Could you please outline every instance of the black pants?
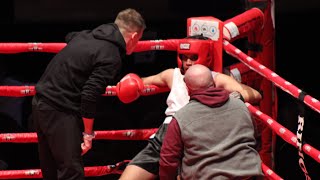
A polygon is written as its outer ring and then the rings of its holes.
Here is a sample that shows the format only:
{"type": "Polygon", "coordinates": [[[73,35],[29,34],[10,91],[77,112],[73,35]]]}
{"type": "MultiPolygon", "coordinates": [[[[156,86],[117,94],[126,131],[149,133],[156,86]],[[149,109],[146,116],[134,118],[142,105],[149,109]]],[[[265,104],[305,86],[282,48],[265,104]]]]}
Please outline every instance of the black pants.
{"type": "Polygon", "coordinates": [[[38,139],[38,145],[40,165],[42,171],[43,179],[48,180],[84,180],[84,167],[81,154],[82,133],[82,122],[80,117],[74,113],[69,113],[58,111],[35,96],[32,103],[32,114],[34,122],[34,127],[37,133],[38,139]]]}

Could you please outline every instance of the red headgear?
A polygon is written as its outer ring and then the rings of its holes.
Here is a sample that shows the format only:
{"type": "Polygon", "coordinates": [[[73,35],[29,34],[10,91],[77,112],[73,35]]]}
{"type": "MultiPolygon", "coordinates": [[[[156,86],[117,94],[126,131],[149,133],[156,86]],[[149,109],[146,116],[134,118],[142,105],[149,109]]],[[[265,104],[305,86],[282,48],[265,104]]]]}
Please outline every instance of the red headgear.
{"type": "Polygon", "coordinates": [[[197,55],[198,57],[196,61],[195,59],[195,64],[201,64],[206,66],[211,69],[213,69],[213,62],[211,58],[208,58],[208,55],[211,49],[211,45],[212,45],[210,40],[189,39],[188,39],[180,39],[178,44],[177,55],[177,63],[179,68],[183,67],[182,66],[182,61],[179,56],[179,54],[193,55],[197,55]]]}

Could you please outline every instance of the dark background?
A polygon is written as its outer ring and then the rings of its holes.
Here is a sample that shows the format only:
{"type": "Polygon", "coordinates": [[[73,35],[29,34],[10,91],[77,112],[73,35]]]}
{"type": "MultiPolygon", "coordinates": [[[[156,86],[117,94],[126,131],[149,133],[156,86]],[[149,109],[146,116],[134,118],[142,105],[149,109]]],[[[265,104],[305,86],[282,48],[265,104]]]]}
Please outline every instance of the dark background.
{"type": "MultiPolygon", "coordinates": [[[[142,0],[138,1],[126,0],[111,1],[93,0],[88,1],[70,0],[1,0],[0,5],[0,42],[63,42],[66,32],[93,28],[101,24],[113,21],[118,11],[130,7],[135,8],[141,12],[147,21],[147,28],[143,39],[159,39],[182,38],[186,35],[186,18],[196,16],[213,16],[221,20],[225,20],[245,11],[245,0],[205,0],[191,4],[165,0],[158,1],[142,0]]],[[[316,99],[320,99],[320,87],[318,83],[318,47],[319,38],[317,26],[320,16],[320,1],[316,0],[277,0],[275,4],[276,34],[276,73],[316,99]]],[[[167,93],[143,97],[130,104],[125,105],[119,102],[116,97],[102,97],[98,105],[99,112],[95,122],[95,130],[133,129],[158,127],[163,121],[167,93]]],[[[46,53],[19,53],[21,54],[0,55],[0,85],[31,85],[35,84],[54,54],[46,53]]],[[[84,156],[85,166],[94,166],[112,164],[126,159],[130,159],[141,149],[145,146],[146,141],[94,141],[93,149],[84,156]]],[[[0,97],[0,132],[33,132],[30,122],[30,104],[31,97],[16,98],[0,97]]],[[[34,169],[39,167],[36,144],[29,144],[1,143],[0,148],[0,160],[6,161],[8,165],[7,170],[22,169],[34,169]]],[[[167,68],[176,66],[175,53],[169,52],[146,52],[144,53],[137,53],[127,58],[131,59],[128,70],[143,76],[155,74],[167,68]]],[[[296,148],[277,137],[275,149],[275,164],[274,171],[284,179],[304,179],[304,175],[298,164],[298,152],[296,148]]],[[[297,129],[298,101],[278,88],[279,101],[278,122],[295,134],[297,129]]],[[[320,143],[318,139],[320,126],[320,118],[318,113],[305,106],[306,111],[303,138],[306,142],[319,150],[320,143]]],[[[319,179],[320,168],[319,163],[305,154],[305,165],[312,179],[319,179]]],[[[118,175],[108,175],[89,179],[116,179],[118,175]]],[[[245,42],[241,41],[233,43],[240,48],[245,48],[245,42]]],[[[233,61],[227,54],[224,58],[225,65],[233,61]]]]}

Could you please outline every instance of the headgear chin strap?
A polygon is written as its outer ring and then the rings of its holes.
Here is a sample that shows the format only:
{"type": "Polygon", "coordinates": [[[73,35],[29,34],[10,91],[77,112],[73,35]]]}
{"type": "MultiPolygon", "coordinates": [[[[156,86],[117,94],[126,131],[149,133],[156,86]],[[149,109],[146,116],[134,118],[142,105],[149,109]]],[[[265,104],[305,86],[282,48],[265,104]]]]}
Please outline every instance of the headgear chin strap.
{"type": "Polygon", "coordinates": [[[213,68],[213,63],[212,58],[208,58],[208,55],[211,49],[212,44],[213,45],[210,40],[189,39],[180,39],[178,44],[177,55],[177,63],[179,68],[181,69],[182,67],[182,59],[180,59],[179,54],[194,55],[198,55],[198,59],[196,61],[195,59],[195,64],[200,64],[204,65],[210,69],[212,70],[213,68]]]}

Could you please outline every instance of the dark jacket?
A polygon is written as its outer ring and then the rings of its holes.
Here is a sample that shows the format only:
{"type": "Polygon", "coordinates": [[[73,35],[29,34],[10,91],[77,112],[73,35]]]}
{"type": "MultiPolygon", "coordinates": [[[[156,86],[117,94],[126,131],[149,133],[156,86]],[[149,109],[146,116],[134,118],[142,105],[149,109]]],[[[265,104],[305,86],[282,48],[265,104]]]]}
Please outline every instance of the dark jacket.
{"type": "Polygon", "coordinates": [[[97,97],[98,99],[105,91],[106,85],[115,85],[120,79],[120,72],[126,52],[126,46],[125,41],[116,24],[111,23],[109,24],[104,24],[92,30],[86,30],[79,32],[75,32],[69,33],[66,37],[67,46],[60,51],[50,62],[41,78],[37,83],[36,88],[36,95],[58,110],[65,111],[72,111],[79,112],[83,117],[92,118],[95,116],[97,97]]]}

